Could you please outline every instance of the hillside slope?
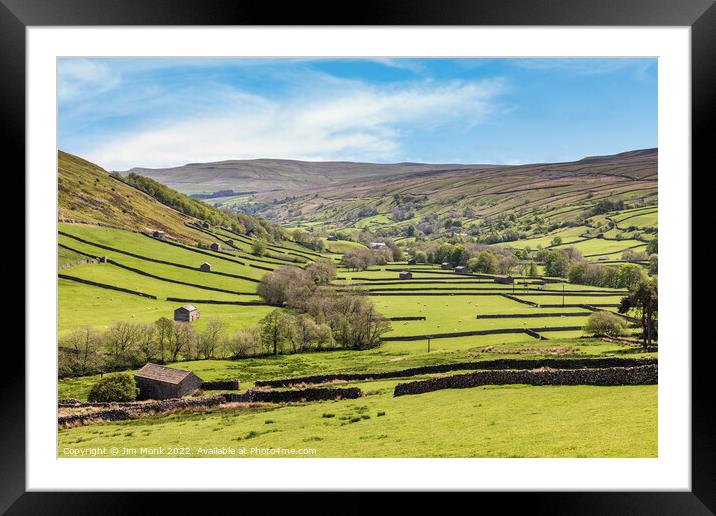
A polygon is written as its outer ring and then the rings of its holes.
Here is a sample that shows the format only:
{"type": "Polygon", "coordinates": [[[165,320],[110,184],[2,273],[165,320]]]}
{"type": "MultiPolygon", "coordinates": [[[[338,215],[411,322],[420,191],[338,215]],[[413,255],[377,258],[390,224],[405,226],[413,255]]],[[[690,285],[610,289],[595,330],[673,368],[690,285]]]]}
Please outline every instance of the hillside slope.
{"type": "Polygon", "coordinates": [[[150,196],[112,177],[102,168],[81,158],[58,150],[58,219],[82,222],[107,224],[125,229],[142,231],[159,230],[176,239],[192,243],[200,242],[205,243],[212,241],[207,235],[186,226],[186,222],[195,221],[193,217],[186,216],[162,204],[150,196]]]}
{"type": "Polygon", "coordinates": [[[370,227],[374,229],[412,223],[417,224],[426,219],[458,222],[460,227],[478,226],[487,230],[496,220],[509,216],[513,222],[521,220],[523,229],[530,235],[535,229],[555,223],[575,222],[590,216],[600,201],[623,202],[635,205],[656,205],[658,177],[658,149],[646,149],[609,156],[590,157],[574,162],[413,172],[397,176],[357,178],[322,187],[288,192],[276,203],[270,203],[268,197],[257,195],[255,201],[257,211],[284,223],[328,223],[339,229],[370,227]]]}
{"type": "Polygon", "coordinates": [[[126,175],[132,173],[149,177],[187,194],[208,193],[229,190],[239,193],[253,193],[286,190],[332,184],[345,179],[379,176],[390,176],[414,172],[465,168],[467,165],[406,163],[384,164],[345,162],[314,162],[274,159],[257,159],[253,160],[232,160],[208,163],[193,163],[178,167],[156,169],[142,168],[134,168],[122,174],[126,175]]]}

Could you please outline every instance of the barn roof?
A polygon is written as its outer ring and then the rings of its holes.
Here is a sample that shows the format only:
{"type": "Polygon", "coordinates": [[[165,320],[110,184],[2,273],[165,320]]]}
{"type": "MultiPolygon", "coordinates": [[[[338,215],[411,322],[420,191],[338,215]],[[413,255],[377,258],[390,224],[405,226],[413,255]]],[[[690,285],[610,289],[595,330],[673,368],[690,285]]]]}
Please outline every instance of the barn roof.
{"type": "Polygon", "coordinates": [[[180,309],[184,309],[190,312],[192,311],[196,311],[197,309],[194,305],[188,304],[181,306],[180,309]]]}
{"type": "Polygon", "coordinates": [[[188,375],[192,374],[191,371],[177,369],[150,363],[148,363],[135,374],[135,376],[171,384],[177,384],[184,380],[188,375]]]}

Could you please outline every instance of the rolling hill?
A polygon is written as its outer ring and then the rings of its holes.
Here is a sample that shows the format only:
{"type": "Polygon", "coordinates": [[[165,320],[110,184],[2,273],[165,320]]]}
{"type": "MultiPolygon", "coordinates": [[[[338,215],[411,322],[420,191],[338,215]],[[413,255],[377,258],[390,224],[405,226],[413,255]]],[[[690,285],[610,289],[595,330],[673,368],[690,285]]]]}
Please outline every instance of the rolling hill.
{"type": "Polygon", "coordinates": [[[398,175],[344,180],[330,185],[286,192],[276,201],[262,194],[255,196],[255,210],[281,223],[311,225],[316,224],[331,225],[330,229],[381,229],[394,231],[396,227],[419,223],[427,219],[456,222],[464,230],[474,227],[484,232],[504,229],[503,219],[509,217],[512,225],[525,239],[544,234],[550,225],[577,224],[597,213],[599,202],[623,203],[627,207],[653,206],[657,203],[658,149],[647,149],[606,156],[588,157],[578,161],[562,163],[417,171],[398,175]]]}
{"type": "Polygon", "coordinates": [[[234,160],[206,163],[192,163],[177,167],[154,169],[138,167],[122,173],[126,175],[132,172],[153,179],[187,194],[208,194],[224,191],[231,191],[237,194],[292,190],[309,187],[334,184],[346,179],[373,177],[384,177],[416,172],[444,170],[454,170],[467,165],[406,163],[386,164],[346,162],[315,162],[275,159],[256,159],[254,160],[234,160]]]}
{"type": "Polygon", "coordinates": [[[214,241],[205,234],[186,225],[203,221],[229,226],[240,232],[250,231],[263,234],[280,235],[281,230],[260,218],[226,213],[155,182],[138,178],[121,178],[84,159],[58,150],[58,220],[108,225],[134,231],[163,231],[171,238],[188,243],[209,243],[214,241]]]}

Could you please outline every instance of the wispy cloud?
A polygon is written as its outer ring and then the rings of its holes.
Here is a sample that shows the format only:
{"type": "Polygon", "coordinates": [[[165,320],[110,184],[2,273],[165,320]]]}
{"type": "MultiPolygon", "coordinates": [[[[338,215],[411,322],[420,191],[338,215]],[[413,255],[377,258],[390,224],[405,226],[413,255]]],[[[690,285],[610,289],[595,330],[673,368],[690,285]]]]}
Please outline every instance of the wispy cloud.
{"type": "Polygon", "coordinates": [[[121,82],[121,77],[119,73],[106,63],[96,61],[88,59],[63,60],[60,66],[58,93],[61,102],[71,102],[78,99],[82,99],[103,93],[119,86],[121,82]]]}
{"type": "Polygon", "coordinates": [[[466,125],[478,124],[495,109],[494,100],[505,90],[504,82],[498,79],[475,81],[454,81],[447,83],[413,82],[381,87],[357,81],[337,80],[322,83],[311,95],[306,88],[295,88],[305,93],[285,98],[270,98],[223,86],[203,90],[201,98],[193,97],[197,92],[189,90],[174,94],[163,114],[148,127],[117,133],[110,141],[98,142],[93,138],[83,153],[90,159],[112,169],[124,169],[136,166],[161,167],[195,161],[210,161],[272,157],[313,160],[332,159],[359,160],[392,160],[398,155],[403,135],[416,128],[439,127],[443,124],[460,122],[466,125]],[[182,111],[187,116],[177,116],[182,111]]]}

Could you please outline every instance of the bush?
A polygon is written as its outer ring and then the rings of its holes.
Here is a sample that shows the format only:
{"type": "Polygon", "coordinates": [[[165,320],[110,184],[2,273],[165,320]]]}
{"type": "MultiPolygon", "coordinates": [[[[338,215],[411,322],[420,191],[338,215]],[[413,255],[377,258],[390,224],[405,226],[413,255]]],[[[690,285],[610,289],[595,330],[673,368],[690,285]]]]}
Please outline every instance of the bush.
{"type": "Polygon", "coordinates": [[[627,327],[626,321],[622,318],[610,312],[594,312],[589,318],[584,328],[585,331],[597,335],[604,335],[613,337],[617,337],[623,335],[627,327]]]}
{"type": "Polygon", "coordinates": [[[88,396],[88,402],[128,402],[136,400],[139,390],[133,377],[127,373],[101,378],[92,388],[88,396]]]}

